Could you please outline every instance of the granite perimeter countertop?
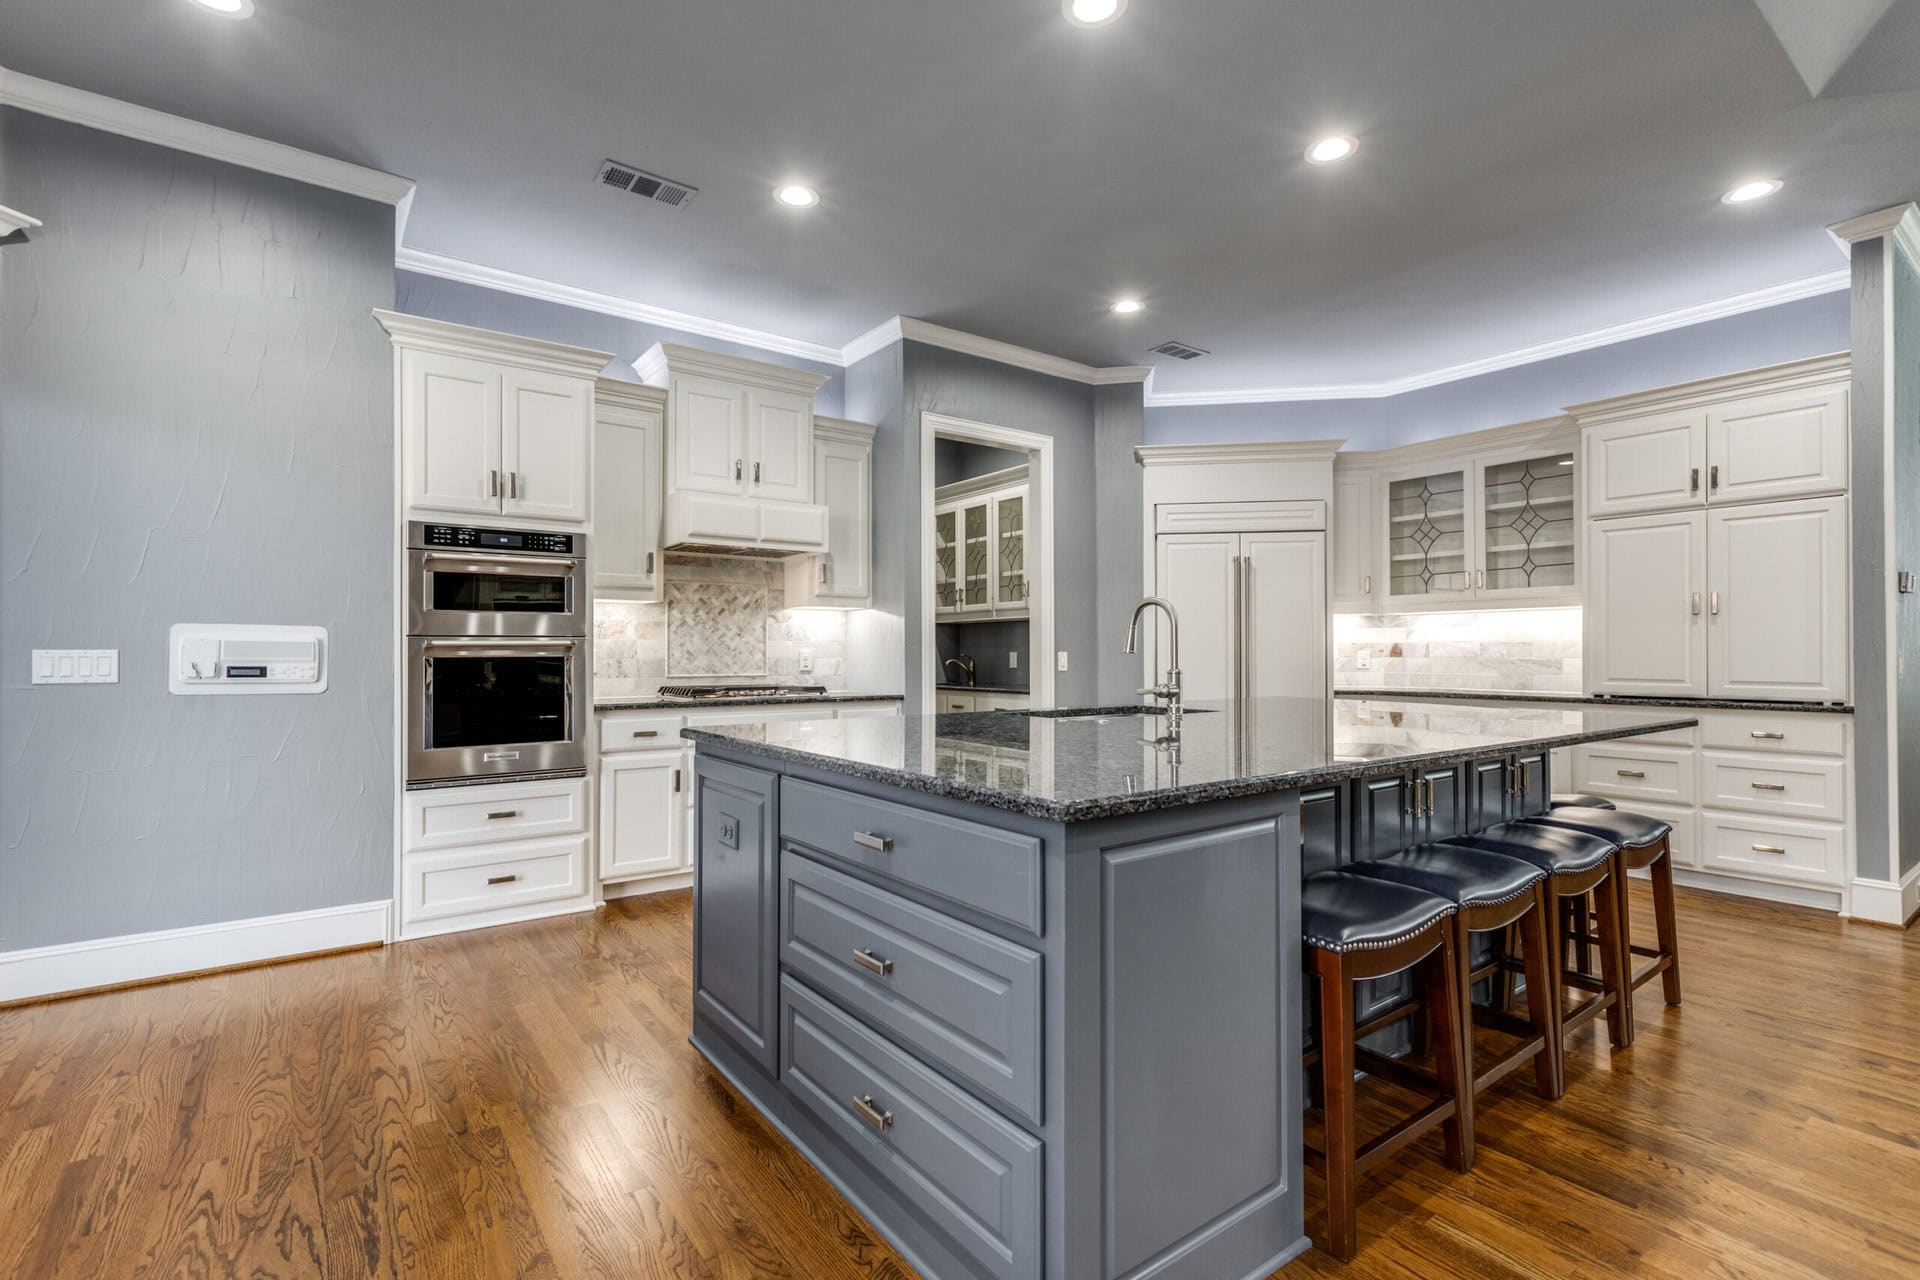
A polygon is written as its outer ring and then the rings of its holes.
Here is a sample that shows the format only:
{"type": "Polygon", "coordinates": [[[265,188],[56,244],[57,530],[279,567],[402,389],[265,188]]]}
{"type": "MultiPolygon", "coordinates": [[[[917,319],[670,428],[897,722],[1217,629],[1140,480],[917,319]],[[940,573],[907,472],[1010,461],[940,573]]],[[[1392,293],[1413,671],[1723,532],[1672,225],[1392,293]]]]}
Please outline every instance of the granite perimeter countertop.
{"type": "Polygon", "coordinates": [[[1556,708],[1413,702],[1273,698],[1241,703],[1189,703],[1177,747],[1165,741],[1165,716],[1136,706],[1029,713],[1018,711],[835,720],[798,720],[691,727],[681,732],[697,744],[960,800],[1052,821],[1084,821],[1395,773],[1418,765],[1458,763],[1514,751],[1543,749],[1690,727],[1698,720],[1681,714],[1576,706],[1556,708]]]}
{"type": "Polygon", "coordinates": [[[1638,696],[1604,696],[1564,693],[1410,689],[1366,689],[1342,688],[1334,691],[1336,697],[1395,700],[1438,700],[1480,702],[1516,702],[1674,709],[1796,712],[1805,713],[1852,714],[1855,708],[1849,704],[1756,700],[1638,696]]]}
{"type": "Polygon", "coordinates": [[[757,698],[614,697],[596,699],[593,705],[596,712],[643,710],[666,710],[711,709],[795,705],[902,701],[904,695],[842,692],[757,698]]]}
{"type": "Polygon", "coordinates": [[[1023,695],[1030,695],[1029,687],[1005,685],[987,684],[966,685],[961,684],[940,683],[935,686],[937,690],[945,692],[974,692],[1023,695]]]}

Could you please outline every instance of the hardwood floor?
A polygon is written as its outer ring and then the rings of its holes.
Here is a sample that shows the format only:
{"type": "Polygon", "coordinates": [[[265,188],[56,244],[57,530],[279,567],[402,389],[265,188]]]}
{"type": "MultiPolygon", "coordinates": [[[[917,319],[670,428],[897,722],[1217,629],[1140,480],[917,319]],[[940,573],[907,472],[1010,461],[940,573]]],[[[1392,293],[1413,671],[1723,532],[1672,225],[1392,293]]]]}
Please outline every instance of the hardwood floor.
{"type": "MultiPolygon", "coordinates": [[[[717,1078],[689,1046],[689,899],[686,893],[617,903],[598,913],[0,1012],[0,1277],[445,1277],[902,1278],[913,1274],[854,1212],[717,1078]]],[[[1592,1028],[1569,1055],[1567,1098],[1542,1104],[1521,1072],[1482,1100],[1478,1167],[1462,1177],[1444,1169],[1434,1135],[1365,1182],[1358,1259],[1343,1267],[1313,1252],[1283,1276],[1404,1277],[1908,1277],[1920,1272],[1920,936],[1681,890],[1684,1008],[1665,1009],[1656,983],[1640,992],[1637,1045],[1614,1055],[1592,1028]]],[[[1635,920],[1651,929],[1642,890],[1635,920]]]]}

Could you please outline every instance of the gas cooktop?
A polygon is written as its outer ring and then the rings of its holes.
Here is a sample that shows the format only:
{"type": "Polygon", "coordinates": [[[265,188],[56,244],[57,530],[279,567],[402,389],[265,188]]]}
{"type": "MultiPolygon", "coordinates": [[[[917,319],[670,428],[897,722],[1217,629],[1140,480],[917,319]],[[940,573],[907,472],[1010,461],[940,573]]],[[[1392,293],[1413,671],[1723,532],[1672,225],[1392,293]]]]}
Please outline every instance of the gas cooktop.
{"type": "Polygon", "coordinates": [[[658,690],[658,697],[691,700],[765,700],[789,697],[821,696],[829,692],[825,686],[814,685],[740,684],[710,685],[661,685],[658,690]]]}

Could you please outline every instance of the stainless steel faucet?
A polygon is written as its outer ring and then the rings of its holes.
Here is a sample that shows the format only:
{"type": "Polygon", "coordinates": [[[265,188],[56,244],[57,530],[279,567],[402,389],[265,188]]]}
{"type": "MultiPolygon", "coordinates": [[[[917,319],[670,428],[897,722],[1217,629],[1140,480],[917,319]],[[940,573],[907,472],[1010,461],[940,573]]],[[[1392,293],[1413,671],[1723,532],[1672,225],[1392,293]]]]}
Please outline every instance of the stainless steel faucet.
{"type": "Polygon", "coordinates": [[[958,666],[966,678],[965,682],[968,687],[973,687],[976,683],[975,662],[963,652],[959,656],[943,660],[943,670],[958,666]]]}
{"type": "Polygon", "coordinates": [[[1152,606],[1165,612],[1169,627],[1168,669],[1162,682],[1149,688],[1137,690],[1138,694],[1165,701],[1170,733],[1178,735],[1182,711],[1181,677],[1178,643],[1178,619],[1176,610],[1170,602],[1160,597],[1146,597],[1136,605],[1127,633],[1123,652],[1130,655],[1137,654],[1141,615],[1152,606]]]}

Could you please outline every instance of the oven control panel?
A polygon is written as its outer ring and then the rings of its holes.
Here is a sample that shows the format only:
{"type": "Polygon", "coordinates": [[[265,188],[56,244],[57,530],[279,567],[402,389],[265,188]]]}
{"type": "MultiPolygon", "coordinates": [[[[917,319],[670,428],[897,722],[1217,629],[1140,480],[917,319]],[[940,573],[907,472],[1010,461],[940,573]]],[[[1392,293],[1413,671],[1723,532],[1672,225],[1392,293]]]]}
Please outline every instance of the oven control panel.
{"type": "Polygon", "coordinates": [[[467,550],[492,550],[569,556],[575,554],[577,535],[566,533],[523,530],[498,530],[464,526],[424,524],[416,527],[417,545],[428,548],[446,547],[467,550]]]}

